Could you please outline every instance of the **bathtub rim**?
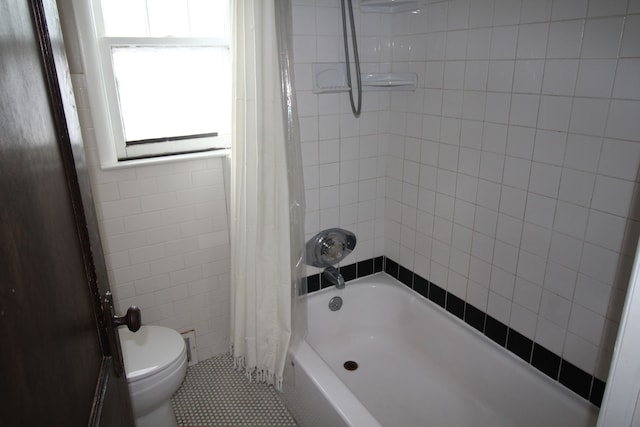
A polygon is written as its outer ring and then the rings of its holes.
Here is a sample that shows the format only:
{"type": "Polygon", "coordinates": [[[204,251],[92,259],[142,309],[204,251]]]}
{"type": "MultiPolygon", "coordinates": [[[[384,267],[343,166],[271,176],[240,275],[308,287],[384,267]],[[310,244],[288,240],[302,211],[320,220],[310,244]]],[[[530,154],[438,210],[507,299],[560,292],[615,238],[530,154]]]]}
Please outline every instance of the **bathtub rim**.
{"type": "Polygon", "coordinates": [[[295,365],[294,369],[301,369],[304,373],[322,394],[323,398],[327,401],[345,423],[350,426],[360,426],[383,427],[378,421],[352,392],[339,378],[329,366],[306,341],[300,342],[292,356],[292,360],[295,365]],[[305,363],[298,363],[300,359],[304,359],[305,363]]]}
{"type": "MultiPolygon", "coordinates": [[[[332,286],[310,293],[300,297],[304,304],[309,298],[316,299],[329,298],[340,294],[351,287],[389,287],[416,301],[429,302],[428,307],[434,310],[446,319],[453,320],[468,334],[479,336],[484,343],[489,343],[492,349],[510,358],[517,363],[520,369],[528,370],[541,381],[546,383],[554,388],[566,398],[576,401],[588,414],[590,418],[596,419],[599,411],[598,407],[588,400],[569,389],[558,381],[551,378],[532,365],[490,338],[467,323],[420,293],[414,291],[396,278],[383,271],[349,281],[345,290],[339,290],[332,286]]],[[[366,425],[380,426],[381,425],[365,407],[316,351],[314,347],[307,341],[307,335],[295,351],[303,351],[304,355],[314,359],[314,367],[318,366],[324,369],[324,379],[329,378],[329,384],[343,388],[343,393],[355,402],[359,413],[365,412],[371,421],[367,424],[352,423],[353,417],[345,412],[341,405],[346,397],[337,398],[328,393],[322,382],[310,374],[311,369],[304,369],[304,366],[300,366],[334,408],[343,420],[353,426],[366,425]]],[[[291,356],[295,361],[295,353],[291,356]]]]}

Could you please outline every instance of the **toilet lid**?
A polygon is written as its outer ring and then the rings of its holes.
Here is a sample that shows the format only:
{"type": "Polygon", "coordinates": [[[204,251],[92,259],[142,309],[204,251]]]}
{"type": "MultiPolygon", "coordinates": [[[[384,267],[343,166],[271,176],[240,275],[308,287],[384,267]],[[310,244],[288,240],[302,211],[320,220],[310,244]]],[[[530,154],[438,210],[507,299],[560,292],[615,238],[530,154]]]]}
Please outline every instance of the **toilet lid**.
{"type": "Polygon", "coordinates": [[[166,327],[150,325],[143,325],[135,334],[124,327],[118,328],[121,344],[127,380],[138,379],[151,375],[163,369],[179,358],[185,349],[184,338],[176,331],[166,327]]]}

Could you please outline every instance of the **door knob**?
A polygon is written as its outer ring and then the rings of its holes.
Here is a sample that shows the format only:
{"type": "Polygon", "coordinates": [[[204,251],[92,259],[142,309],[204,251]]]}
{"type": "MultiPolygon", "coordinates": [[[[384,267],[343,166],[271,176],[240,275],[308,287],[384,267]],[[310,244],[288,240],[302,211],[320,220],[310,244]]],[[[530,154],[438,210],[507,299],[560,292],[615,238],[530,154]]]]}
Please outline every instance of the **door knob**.
{"type": "Polygon", "coordinates": [[[108,307],[111,318],[112,326],[115,328],[125,324],[130,331],[135,332],[139,330],[141,326],[141,310],[136,306],[130,306],[124,316],[116,316],[113,304],[113,297],[110,291],[105,292],[105,302],[108,307]]]}
{"type": "Polygon", "coordinates": [[[125,372],[124,362],[122,356],[122,350],[118,336],[117,327],[122,325],[126,325],[130,331],[135,332],[139,330],[141,326],[141,312],[139,308],[135,306],[131,306],[127,311],[125,315],[120,317],[115,314],[115,309],[113,303],[113,297],[110,291],[106,291],[104,298],[103,313],[108,329],[111,329],[107,333],[108,338],[111,348],[111,353],[115,375],[120,378],[125,372]]]}
{"type": "Polygon", "coordinates": [[[125,316],[113,316],[113,325],[117,327],[117,326],[126,325],[130,331],[135,332],[139,330],[141,325],[141,313],[140,309],[136,306],[130,306],[126,312],[125,316]]]}

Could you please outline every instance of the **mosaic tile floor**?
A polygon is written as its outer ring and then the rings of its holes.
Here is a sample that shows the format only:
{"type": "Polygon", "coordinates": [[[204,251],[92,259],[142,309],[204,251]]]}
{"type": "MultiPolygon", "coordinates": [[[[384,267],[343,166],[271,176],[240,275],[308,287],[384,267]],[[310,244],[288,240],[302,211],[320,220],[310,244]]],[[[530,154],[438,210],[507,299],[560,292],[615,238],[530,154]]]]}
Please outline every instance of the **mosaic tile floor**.
{"type": "Polygon", "coordinates": [[[293,427],[298,426],[289,413],[273,387],[248,381],[242,372],[233,369],[233,362],[229,353],[208,359],[188,368],[184,382],[171,399],[179,427],[243,427],[256,426],[293,427]]]}

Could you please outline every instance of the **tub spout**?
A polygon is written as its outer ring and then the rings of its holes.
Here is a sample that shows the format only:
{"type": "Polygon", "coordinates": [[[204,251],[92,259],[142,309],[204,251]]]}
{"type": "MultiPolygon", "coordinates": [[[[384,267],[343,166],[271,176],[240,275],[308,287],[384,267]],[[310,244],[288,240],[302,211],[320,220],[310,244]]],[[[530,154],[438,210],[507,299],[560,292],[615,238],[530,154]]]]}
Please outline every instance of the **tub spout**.
{"type": "Polygon", "coordinates": [[[323,272],[323,277],[332,284],[338,289],[343,289],[345,286],[345,282],[343,277],[335,267],[329,265],[323,272]]]}

